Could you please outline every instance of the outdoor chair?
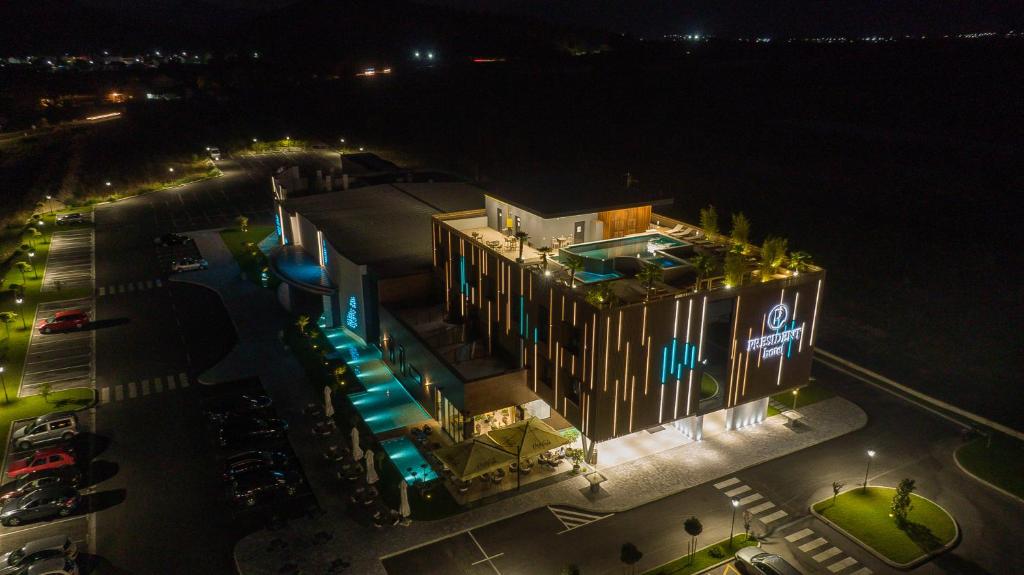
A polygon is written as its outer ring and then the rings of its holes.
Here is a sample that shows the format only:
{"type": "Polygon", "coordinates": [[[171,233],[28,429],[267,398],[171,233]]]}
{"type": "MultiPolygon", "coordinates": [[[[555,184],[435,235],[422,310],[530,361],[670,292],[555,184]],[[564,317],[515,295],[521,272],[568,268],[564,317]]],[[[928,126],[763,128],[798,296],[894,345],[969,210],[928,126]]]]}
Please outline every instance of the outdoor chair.
{"type": "Polygon", "coordinates": [[[504,479],[506,475],[503,469],[497,469],[492,476],[492,482],[495,484],[500,484],[504,479]]]}

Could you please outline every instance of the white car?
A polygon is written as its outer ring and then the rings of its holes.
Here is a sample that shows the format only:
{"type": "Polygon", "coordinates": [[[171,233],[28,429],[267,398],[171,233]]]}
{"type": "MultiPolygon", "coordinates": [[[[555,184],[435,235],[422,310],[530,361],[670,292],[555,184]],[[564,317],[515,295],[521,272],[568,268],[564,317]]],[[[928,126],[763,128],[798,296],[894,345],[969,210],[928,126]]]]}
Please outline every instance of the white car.
{"type": "Polygon", "coordinates": [[[208,264],[207,260],[200,258],[186,257],[181,259],[173,261],[171,265],[172,272],[182,272],[200,270],[204,270],[208,268],[208,264]]]}
{"type": "Polygon", "coordinates": [[[4,554],[0,555],[0,573],[5,575],[22,573],[24,569],[41,562],[55,558],[76,560],[78,553],[77,545],[65,535],[55,535],[31,541],[19,548],[4,554]]]}
{"type": "Polygon", "coordinates": [[[209,150],[209,155],[213,161],[219,161],[221,158],[221,153],[218,147],[210,147],[209,150]]]}
{"type": "Polygon", "coordinates": [[[746,572],[752,575],[800,575],[800,572],[778,555],[765,552],[758,547],[750,546],[752,547],[745,547],[736,552],[736,558],[746,572]]]}
{"type": "Polygon", "coordinates": [[[79,570],[75,560],[65,557],[54,557],[34,562],[24,570],[19,572],[19,575],[79,575],[79,570]]]}

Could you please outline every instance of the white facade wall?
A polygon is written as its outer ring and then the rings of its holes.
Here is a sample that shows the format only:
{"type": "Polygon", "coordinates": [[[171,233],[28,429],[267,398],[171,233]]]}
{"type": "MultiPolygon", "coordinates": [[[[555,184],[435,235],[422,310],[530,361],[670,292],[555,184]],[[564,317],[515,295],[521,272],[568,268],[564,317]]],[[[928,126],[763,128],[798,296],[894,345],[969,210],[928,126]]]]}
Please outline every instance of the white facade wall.
{"type": "Polygon", "coordinates": [[[506,203],[485,194],[485,207],[487,214],[487,226],[500,231],[508,227],[507,222],[511,217],[513,230],[516,215],[521,218],[521,229],[530,235],[528,242],[534,247],[551,246],[553,238],[563,236],[570,238],[574,238],[574,223],[584,221],[584,242],[595,241],[603,238],[603,223],[599,220],[597,212],[554,218],[546,219],[511,204],[506,203]],[[501,209],[504,222],[498,222],[498,208],[501,209]]]}

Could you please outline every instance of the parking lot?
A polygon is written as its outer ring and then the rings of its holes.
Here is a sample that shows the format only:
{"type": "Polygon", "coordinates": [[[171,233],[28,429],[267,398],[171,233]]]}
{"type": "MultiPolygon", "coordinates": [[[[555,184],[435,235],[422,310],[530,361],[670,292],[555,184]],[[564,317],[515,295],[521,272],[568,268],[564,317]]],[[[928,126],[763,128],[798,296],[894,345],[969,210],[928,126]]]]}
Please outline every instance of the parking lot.
{"type": "Polygon", "coordinates": [[[95,275],[93,259],[94,249],[94,232],[90,227],[72,230],[54,232],[52,236],[41,289],[45,292],[51,292],[63,289],[85,288],[92,289],[95,275]]]}
{"type": "MultiPolygon", "coordinates": [[[[52,391],[82,386],[91,387],[94,379],[94,331],[89,328],[72,332],[43,334],[33,328],[26,357],[19,395],[38,395],[43,384],[50,384],[52,391]]],[[[62,310],[80,309],[94,318],[92,297],[42,303],[37,306],[36,319],[50,317],[54,312],[62,310]]]]}

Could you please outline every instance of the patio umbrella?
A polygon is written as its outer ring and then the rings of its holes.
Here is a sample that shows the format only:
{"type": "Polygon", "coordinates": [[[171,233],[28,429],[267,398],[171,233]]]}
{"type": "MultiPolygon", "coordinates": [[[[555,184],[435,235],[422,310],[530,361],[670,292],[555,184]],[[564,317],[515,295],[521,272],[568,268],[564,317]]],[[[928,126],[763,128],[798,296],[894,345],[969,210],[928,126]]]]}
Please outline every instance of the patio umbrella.
{"type": "MultiPolygon", "coordinates": [[[[489,431],[486,435],[503,450],[516,454],[519,461],[529,458],[570,443],[570,441],[537,417],[532,417],[502,428],[489,431]]],[[[519,484],[520,475],[517,466],[517,487],[519,484]]]]}
{"type": "Polygon", "coordinates": [[[359,441],[359,432],[357,427],[353,427],[351,432],[352,450],[352,455],[353,459],[358,460],[363,457],[363,451],[360,446],[359,441]]]}
{"type": "Polygon", "coordinates": [[[400,483],[400,507],[399,511],[403,519],[407,519],[411,514],[411,510],[408,497],[408,484],[404,479],[400,483]]]}
{"type": "Polygon", "coordinates": [[[367,474],[366,479],[366,483],[369,485],[376,483],[379,479],[378,475],[375,468],[374,452],[370,449],[365,451],[366,469],[367,474]]]}
{"type": "Polygon", "coordinates": [[[333,417],[335,411],[333,406],[332,393],[329,385],[325,385],[323,390],[324,396],[324,413],[327,418],[333,417]]]}
{"type": "Polygon", "coordinates": [[[468,440],[452,446],[442,448],[434,451],[434,455],[452,471],[457,478],[464,480],[471,479],[493,470],[503,467],[516,460],[515,455],[504,450],[486,437],[480,437],[468,440]]]}

